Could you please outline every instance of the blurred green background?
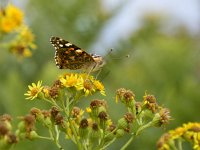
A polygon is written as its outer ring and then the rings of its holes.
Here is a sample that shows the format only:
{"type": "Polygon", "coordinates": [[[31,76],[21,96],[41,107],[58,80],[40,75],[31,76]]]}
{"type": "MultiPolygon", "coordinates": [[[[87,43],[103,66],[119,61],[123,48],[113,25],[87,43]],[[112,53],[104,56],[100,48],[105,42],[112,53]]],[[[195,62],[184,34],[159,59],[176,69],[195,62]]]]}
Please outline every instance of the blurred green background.
{"type": "MultiPolygon", "coordinates": [[[[96,94],[95,98],[103,98],[108,100],[110,117],[115,121],[124,114],[118,110],[125,111],[124,106],[116,105],[114,99],[116,90],[122,87],[133,90],[136,96],[136,100],[142,100],[145,91],[155,95],[159,104],[170,109],[173,120],[165,129],[152,128],[144,132],[130,145],[128,149],[147,150],[152,149],[156,149],[156,142],[161,135],[168,130],[176,127],[188,122],[196,122],[200,121],[199,113],[200,113],[200,55],[200,32],[193,35],[183,26],[178,26],[171,32],[163,31],[163,23],[168,22],[167,18],[158,13],[149,14],[142,17],[142,22],[137,30],[129,32],[126,37],[112,43],[113,39],[107,41],[112,47],[106,47],[103,45],[95,50],[91,49],[97,41],[99,36],[108,21],[113,19],[123,6],[123,4],[111,11],[106,11],[100,1],[72,0],[42,1],[28,0],[30,1],[21,0],[17,2],[24,9],[26,21],[35,35],[37,48],[33,53],[33,57],[20,61],[6,51],[0,51],[0,72],[1,76],[0,81],[0,114],[7,113],[12,115],[16,122],[16,117],[23,115],[29,112],[30,108],[35,107],[47,110],[50,106],[40,101],[31,101],[25,100],[24,94],[27,89],[28,84],[42,80],[44,84],[50,85],[59,75],[70,70],[60,70],[55,66],[54,59],[54,48],[49,44],[49,39],[52,35],[61,37],[75,44],[89,52],[94,52],[106,55],[110,48],[115,48],[111,54],[106,56],[107,64],[103,69],[99,77],[106,87],[107,97],[102,97],[96,94]],[[124,57],[129,54],[129,58],[124,57]]],[[[21,142],[14,147],[15,150],[22,150],[29,149],[29,150],[58,149],[53,144],[48,141],[25,141],[21,142]]],[[[123,145],[129,136],[121,139],[107,149],[117,149],[123,145]]],[[[76,149],[74,145],[66,140],[62,140],[63,147],[68,146],[72,149],[76,149]]],[[[86,105],[90,101],[84,101],[82,105],[86,105]]],[[[38,127],[40,131],[45,133],[42,128],[38,127]]],[[[120,22],[123,23],[123,17],[120,22]]]]}

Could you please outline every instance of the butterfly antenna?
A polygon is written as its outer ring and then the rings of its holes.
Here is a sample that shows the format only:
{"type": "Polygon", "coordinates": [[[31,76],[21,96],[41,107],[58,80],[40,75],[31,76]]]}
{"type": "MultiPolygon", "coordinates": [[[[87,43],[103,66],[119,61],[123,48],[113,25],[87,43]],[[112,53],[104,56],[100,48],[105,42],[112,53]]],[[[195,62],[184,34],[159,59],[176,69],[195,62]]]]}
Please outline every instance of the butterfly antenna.
{"type": "Polygon", "coordinates": [[[131,56],[129,54],[125,56],[119,57],[114,57],[110,54],[113,52],[113,48],[111,48],[109,52],[105,55],[105,60],[109,55],[111,59],[116,59],[114,60],[119,59],[129,58],[131,56]]]}

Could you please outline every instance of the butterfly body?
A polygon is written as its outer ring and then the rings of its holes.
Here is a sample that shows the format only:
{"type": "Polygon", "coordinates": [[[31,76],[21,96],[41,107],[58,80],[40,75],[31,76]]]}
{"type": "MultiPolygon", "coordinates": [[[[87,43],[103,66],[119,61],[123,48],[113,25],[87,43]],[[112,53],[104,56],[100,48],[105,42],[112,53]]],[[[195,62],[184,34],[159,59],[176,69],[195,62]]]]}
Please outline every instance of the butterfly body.
{"type": "Polygon", "coordinates": [[[65,69],[76,70],[81,69],[85,71],[86,72],[93,72],[98,70],[106,63],[100,55],[93,54],[89,54],[80,48],[73,44],[72,44],[69,42],[58,37],[51,37],[50,40],[51,44],[54,46],[55,50],[55,60],[56,64],[59,69],[65,69]]]}

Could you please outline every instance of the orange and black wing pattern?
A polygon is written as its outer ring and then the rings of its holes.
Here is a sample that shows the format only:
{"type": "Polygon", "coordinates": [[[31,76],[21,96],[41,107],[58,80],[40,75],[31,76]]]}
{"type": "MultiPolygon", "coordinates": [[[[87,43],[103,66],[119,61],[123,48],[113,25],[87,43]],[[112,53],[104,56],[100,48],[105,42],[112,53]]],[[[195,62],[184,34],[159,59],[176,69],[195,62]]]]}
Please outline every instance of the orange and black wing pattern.
{"type": "Polygon", "coordinates": [[[55,49],[55,58],[56,66],[60,69],[67,69],[74,70],[81,69],[87,64],[93,63],[94,61],[93,57],[89,54],[85,52],[85,51],[73,44],[58,37],[51,37],[50,39],[50,43],[52,44],[55,49]]]}

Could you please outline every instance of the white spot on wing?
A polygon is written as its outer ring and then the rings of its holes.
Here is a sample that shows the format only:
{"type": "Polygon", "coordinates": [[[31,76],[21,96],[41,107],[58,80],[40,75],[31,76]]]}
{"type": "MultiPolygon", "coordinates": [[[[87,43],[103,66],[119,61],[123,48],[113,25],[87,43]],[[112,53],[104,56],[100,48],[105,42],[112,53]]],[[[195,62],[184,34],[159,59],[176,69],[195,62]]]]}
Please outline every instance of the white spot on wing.
{"type": "Polygon", "coordinates": [[[66,47],[73,45],[70,43],[66,43],[65,46],[68,46],[66,47]]]}
{"type": "Polygon", "coordinates": [[[78,53],[82,53],[83,51],[79,49],[75,51],[78,53]]]}

